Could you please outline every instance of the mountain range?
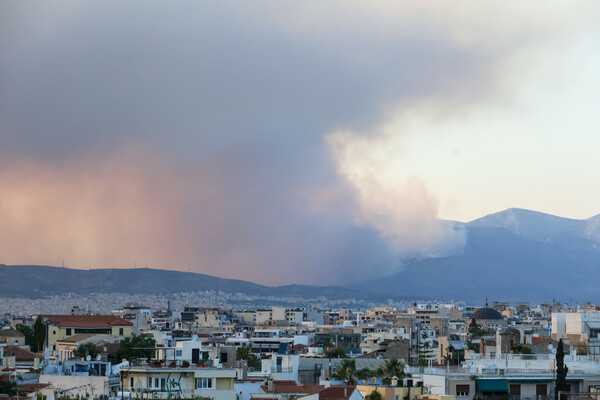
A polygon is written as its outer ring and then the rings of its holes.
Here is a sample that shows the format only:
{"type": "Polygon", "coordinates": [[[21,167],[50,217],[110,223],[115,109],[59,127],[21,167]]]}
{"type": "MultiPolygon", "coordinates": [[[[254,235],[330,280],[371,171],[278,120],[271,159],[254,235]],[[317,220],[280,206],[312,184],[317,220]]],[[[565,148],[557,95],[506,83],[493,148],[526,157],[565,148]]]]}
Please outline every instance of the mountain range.
{"type": "Polygon", "coordinates": [[[240,280],[224,279],[202,274],[142,268],[130,269],[103,269],[83,270],[44,266],[14,266],[0,265],[0,297],[11,296],[37,298],[64,293],[122,293],[161,294],[213,290],[257,296],[271,296],[304,298],[355,299],[371,301],[383,301],[388,298],[399,299],[416,298],[465,300],[482,304],[485,299],[516,302],[521,301],[600,301],[600,215],[584,220],[569,219],[529,210],[513,208],[466,223],[453,222],[466,233],[466,245],[454,256],[414,260],[405,263],[400,271],[392,275],[363,282],[351,287],[296,285],[270,287],[240,280]]]}
{"type": "Polygon", "coordinates": [[[569,219],[523,209],[511,208],[464,224],[456,223],[458,227],[463,228],[467,236],[466,244],[459,255],[410,261],[399,273],[359,284],[354,287],[365,291],[375,287],[379,293],[386,294],[402,293],[407,296],[418,295],[442,299],[452,298],[473,301],[482,304],[486,298],[505,301],[551,301],[555,299],[565,301],[600,301],[600,215],[584,220],[569,219]]]}
{"type": "Polygon", "coordinates": [[[83,294],[88,293],[120,293],[165,295],[170,293],[203,291],[208,290],[242,294],[249,296],[274,297],[315,298],[324,297],[328,299],[355,299],[369,301],[382,301],[386,299],[380,294],[363,292],[359,290],[333,286],[290,285],[274,287],[265,286],[243,280],[225,279],[203,274],[177,271],[145,268],[115,269],[93,269],[85,270],[48,266],[24,265],[0,265],[0,297],[40,298],[67,293],[83,294]]]}

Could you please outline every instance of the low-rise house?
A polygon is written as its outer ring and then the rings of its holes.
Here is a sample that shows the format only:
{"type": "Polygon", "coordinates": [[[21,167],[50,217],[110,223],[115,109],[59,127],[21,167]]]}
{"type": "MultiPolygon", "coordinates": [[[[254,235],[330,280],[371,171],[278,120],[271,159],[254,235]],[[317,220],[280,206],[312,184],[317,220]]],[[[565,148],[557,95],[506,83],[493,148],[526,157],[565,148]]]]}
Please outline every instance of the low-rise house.
{"type": "Polygon", "coordinates": [[[112,315],[42,315],[41,317],[46,326],[46,345],[50,350],[53,356],[58,356],[57,341],[79,334],[88,334],[104,336],[106,337],[117,336],[123,337],[132,335],[133,331],[133,324],[125,319],[112,315]]]}
{"type": "Polygon", "coordinates": [[[402,386],[397,383],[394,385],[358,385],[357,388],[364,398],[376,390],[381,394],[381,400],[393,400],[414,399],[423,395],[423,386],[402,386]]]}
{"type": "Polygon", "coordinates": [[[264,398],[274,398],[278,400],[286,400],[310,394],[316,393],[326,388],[324,385],[298,385],[295,381],[289,380],[273,380],[269,379],[266,384],[260,386],[260,392],[252,394],[251,398],[255,399],[264,398]]]}
{"type": "Polygon", "coordinates": [[[4,366],[10,368],[14,368],[18,370],[23,370],[38,369],[40,365],[41,356],[38,354],[22,348],[18,346],[12,346],[4,348],[4,366]]]}
{"type": "Polygon", "coordinates": [[[0,342],[5,342],[9,346],[25,346],[25,336],[20,332],[16,330],[10,329],[4,329],[0,331],[0,342]]]}
{"type": "Polygon", "coordinates": [[[182,397],[190,398],[196,396],[208,397],[214,400],[236,400],[236,393],[234,389],[234,380],[236,376],[236,369],[191,366],[187,367],[178,366],[165,366],[155,367],[147,365],[124,367],[120,368],[122,386],[123,390],[145,396],[157,398],[182,397]]]}
{"type": "Polygon", "coordinates": [[[363,396],[357,388],[356,386],[346,385],[334,385],[320,391],[316,393],[303,396],[298,398],[302,400],[364,400],[363,396]]]}
{"type": "Polygon", "coordinates": [[[43,374],[39,376],[39,383],[48,384],[49,386],[42,390],[42,394],[47,395],[51,394],[62,395],[67,395],[71,397],[82,396],[90,393],[93,397],[103,395],[109,397],[115,397],[119,389],[120,381],[119,376],[111,373],[111,363],[100,361],[78,361],[73,360],[65,362],[62,366],[54,366],[54,368],[46,368],[43,374]]]}

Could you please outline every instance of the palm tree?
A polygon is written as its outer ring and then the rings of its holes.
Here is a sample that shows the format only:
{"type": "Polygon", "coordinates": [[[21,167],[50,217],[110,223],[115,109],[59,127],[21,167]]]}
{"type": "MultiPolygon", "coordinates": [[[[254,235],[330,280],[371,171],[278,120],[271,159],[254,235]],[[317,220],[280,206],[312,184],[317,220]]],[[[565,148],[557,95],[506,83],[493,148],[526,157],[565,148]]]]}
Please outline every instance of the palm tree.
{"type": "Polygon", "coordinates": [[[352,384],[356,384],[356,365],[354,359],[343,359],[340,364],[336,366],[332,375],[334,379],[352,384]]]}
{"type": "Polygon", "coordinates": [[[354,359],[343,359],[339,365],[335,367],[332,377],[337,380],[342,381],[350,385],[356,385],[358,380],[365,380],[369,378],[373,373],[368,368],[364,368],[360,370],[356,370],[356,363],[354,359]]]}
{"type": "Polygon", "coordinates": [[[405,373],[405,364],[394,358],[393,359],[384,360],[386,361],[377,369],[377,376],[383,377],[382,382],[384,384],[390,384],[391,380],[394,376],[399,379],[402,379],[409,376],[409,374],[405,373]]]}

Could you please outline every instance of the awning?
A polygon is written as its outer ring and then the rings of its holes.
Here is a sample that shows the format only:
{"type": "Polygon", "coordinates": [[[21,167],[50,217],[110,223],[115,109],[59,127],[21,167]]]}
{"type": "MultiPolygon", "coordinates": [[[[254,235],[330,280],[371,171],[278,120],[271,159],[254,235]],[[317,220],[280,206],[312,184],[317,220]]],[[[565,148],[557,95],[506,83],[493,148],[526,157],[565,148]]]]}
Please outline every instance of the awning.
{"type": "Polygon", "coordinates": [[[600,321],[586,321],[586,323],[590,329],[600,329],[600,321]]]}
{"type": "Polygon", "coordinates": [[[476,379],[476,383],[478,391],[483,392],[504,392],[508,393],[509,391],[507,382],[503,379],[476,379]]]}
{"type": "Polygon", "coordinates": [[[455,350],[464,350],[468,349],[466,343],[462,342],[449,342],[449,345],[455,350]]]}

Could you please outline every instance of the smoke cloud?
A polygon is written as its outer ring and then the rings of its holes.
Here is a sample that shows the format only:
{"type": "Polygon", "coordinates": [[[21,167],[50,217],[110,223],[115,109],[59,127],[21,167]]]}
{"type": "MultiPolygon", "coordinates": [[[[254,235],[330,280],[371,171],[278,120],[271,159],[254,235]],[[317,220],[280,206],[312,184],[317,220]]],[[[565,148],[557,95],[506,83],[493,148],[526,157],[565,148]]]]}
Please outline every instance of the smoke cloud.
{"type": "Polygon", "coordinates": [[[429,257],[449,255],[462,247],[465,243],[464,231],[455,228],[452,224],[444,223],[438,219],[438,201],[427,187],[426,183],[417,176],[404,173],[401,169],[394,169],[397,164],[396,160],[402,157],[403,150],[393,136],[384,133],[374,137],[361,135],[350,132],[337,132],[329,135],[329,143],[340,174],[355,192],[359,206],[354,220],[360,225],[369,225],[377,229],[397,253],[405,257],[429,257]]]}
{"type": "Polygon", "coordinates": [[[426,132],[432,143],[443,134],[443,122],[449,119],[456,125],[478,105],[485,108],[510,103],[526,71],[535,71],[537,50],[593,17],[586,2],[575,8],[570,1],[548,8],[544,2],[519,4],[467,2],[461,7],[440,2],[329,2],[315,7],[308,3],[257,2],[242,4],[177,1],[167,7],[158,3],[105,1],[35,3],[26,1],[0,3],[0,243],[0,263],[61,265],[79,268],[149,266],[193,271],[269,284],[301,283],[345,284],[396,272],[405,258],[448,254],[460,247],[464,236],[439,221],[440,195],[417,159],[435,160],[415,148],[410,138],[421,134],[410,121],[413,110],[436,132],[426,132]]]}

